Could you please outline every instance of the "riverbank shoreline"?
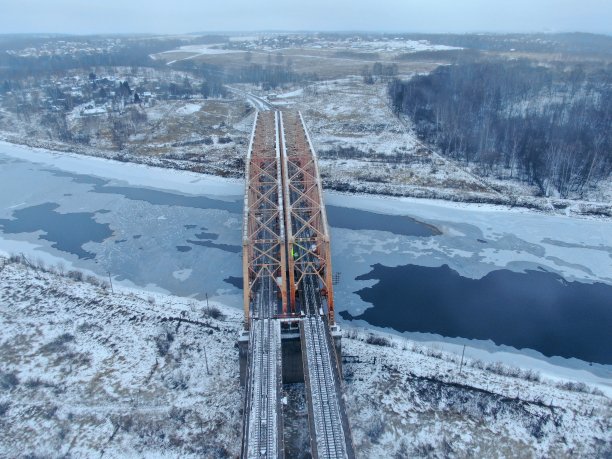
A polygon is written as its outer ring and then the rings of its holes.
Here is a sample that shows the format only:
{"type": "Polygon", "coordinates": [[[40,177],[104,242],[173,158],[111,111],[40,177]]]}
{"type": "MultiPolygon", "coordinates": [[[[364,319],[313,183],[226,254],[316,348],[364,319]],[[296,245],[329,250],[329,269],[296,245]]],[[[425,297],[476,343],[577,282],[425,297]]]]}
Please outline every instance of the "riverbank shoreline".
{"type": "MultiPolygon", "coordinates": [[[[505,209],[523,209],[550,215],[562,215],[576,217],[590,217],[612,219],[612,203],[608,203],[568,199],[513,195],[509,197],[499,193],[470,192],[388,184],[372,183],[344,182],[333,178],[323,178],[324,190],[347,194],[395,198],[408,198],[477,206],[493,206],[505,209]]],[[[186,160],[159,158],[133,154],[129,152],[103,151],[85,147],[79,148],[73,145],[55,143],[48,145],[38,141],[28,141],[24,139],[9,139],[0,135],[0,146],[5,145],[38,152],[46,152],[51,155],[60,154],[74,155],[165,169],[189,172],[231,180],[244,181],[244,171],[237,171],[223,164],[214,167],[186,160]]]]}

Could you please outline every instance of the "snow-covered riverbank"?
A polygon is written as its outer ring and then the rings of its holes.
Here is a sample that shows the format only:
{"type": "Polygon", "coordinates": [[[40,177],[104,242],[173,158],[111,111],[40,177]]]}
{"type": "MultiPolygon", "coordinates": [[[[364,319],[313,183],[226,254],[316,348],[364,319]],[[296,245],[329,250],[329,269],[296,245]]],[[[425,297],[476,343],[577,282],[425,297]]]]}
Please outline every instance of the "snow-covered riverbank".
{"type": "MultiPolygon", "coordinates": [[[[0,258],[0,325],[3,331],[0,346],[0,456],[67,454],[87,457],[103,451],[105,456],[234,457],[239,452],[242,401],[238,375],[238,353],[234,345],[243,321],[240,312],[227,306],[147,292],[120,288],[111,294],[110,290],[0,258]]],[[[550,380],[530,380],[499,375],[501,367],[486,369],[472,359],[466,359],[462,367],[458,356],[398,337],[372,337],[366,330],[350,328],[345,331],[343,343],[345,386],[349,416],[359,458],[389,457],[395,454],[411,457],[474,454],[489,457],[509,455],[605,457],[612,450],[610,399],[605,396],[558,388],[550,380]]]]}

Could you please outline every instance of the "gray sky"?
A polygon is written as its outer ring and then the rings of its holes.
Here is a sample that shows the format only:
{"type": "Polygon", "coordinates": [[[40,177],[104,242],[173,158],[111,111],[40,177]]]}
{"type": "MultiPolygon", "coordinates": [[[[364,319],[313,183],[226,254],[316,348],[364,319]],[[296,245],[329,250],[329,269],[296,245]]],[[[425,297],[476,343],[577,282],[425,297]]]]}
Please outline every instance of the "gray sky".
{"type": "Polygon", "coordinates": [[[0,11],[0,33],[52,32],[81,34],[146,32],[157,33],[177,33],[203,31],[251,30],[352,30],[430,32],[540,32],[579,31],[612,34],[612,0],[320,0],[213,0],[2,0],[0,11]]]}

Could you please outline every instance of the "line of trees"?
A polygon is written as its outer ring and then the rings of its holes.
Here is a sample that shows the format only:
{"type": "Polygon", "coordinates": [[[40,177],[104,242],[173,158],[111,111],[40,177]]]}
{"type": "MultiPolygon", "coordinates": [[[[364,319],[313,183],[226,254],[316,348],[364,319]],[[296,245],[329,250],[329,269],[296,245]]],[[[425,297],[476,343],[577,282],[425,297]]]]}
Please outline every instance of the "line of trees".
{"type": "Polygon", "coordinates": [[[26,57],[9,54],[5,52],[0,52],[0,79],[15,80],[31,76],[49,75],[63,72],[72,69],[83,69],[99,67],[124,66],[129,67],[162,67],[163,63],[152,59],[148,56],[184,44],[179,40],[154,40],[135,40],[119,46],[112,50],[98,53],[80,53],[48,56],[26,57]]]}
{"type": "Polygon", "coordinates": [[[362,74],[363,80],[365,84],[373,84],[377,81],[387,81],[398,74],[398,67],[397,63],[384,64],[380,62],[375,62],[371,67],[367,65],[362,68],[362,74]]]}
{"type": "Polygon", "coordinates": [[[281,53],[269,54],[266,64],[253,63],[249,54],[247,53],[243,64],[236,68],[232,68],[189,60],[180,61],[173,64],[174,68],[188,72],[206,80],[208,86],[211,90],[211,95],[222,95],[220,91],[223,84],[242,83],[258,84],[265,90],[275,89],[285,84],[315,80],[319,78],[313,73],[299,73],[294,70],[291,58],[285,58],[281,53]]]}
{"type": "Polygon", "coordinates": [[[541,66],[527,60],[495,61],[466,63],[440,67],[428,75],[417,76],[408,81],[393,80],[389,83],[388,92],[395,113],[407,115],[413,120],[417,133],[422,140],[435,144],[444,155],[479,165],[480,172],[504,178],[520,178],[537,185],[543,194],[559,193],[563,197],[580,194],[590,186],[610,177],[612,167],[612,65],[595,67],[557,65],[541,66]]]}

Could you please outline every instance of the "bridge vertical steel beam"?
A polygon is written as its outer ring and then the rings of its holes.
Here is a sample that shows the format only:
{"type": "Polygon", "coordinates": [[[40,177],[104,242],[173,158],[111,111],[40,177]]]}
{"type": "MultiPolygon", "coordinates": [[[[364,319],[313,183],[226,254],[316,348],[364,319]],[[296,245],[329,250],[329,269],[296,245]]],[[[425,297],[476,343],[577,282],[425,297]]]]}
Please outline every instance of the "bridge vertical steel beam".
{"type": "Polygon", "coordinates": [[[245,178],[244,208],[243,223],[243,282],[243,293],[244,325],[245,329],[249,330],[250,308],[250,303],[252,295],[251,290],[251,285],[249,277],[249,261],[251,258],[251,252],[250,241],[248,236],[249,200],[250,178],[252,154],[253,146],[259,113],[256,111],[246,159],[245,178]]]}

